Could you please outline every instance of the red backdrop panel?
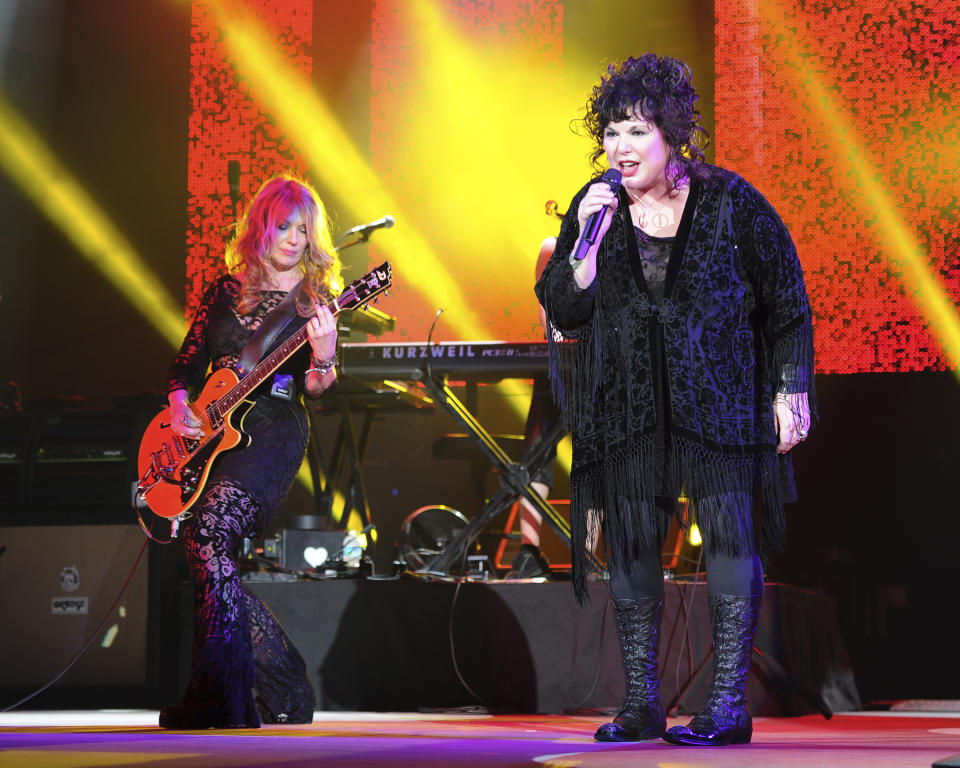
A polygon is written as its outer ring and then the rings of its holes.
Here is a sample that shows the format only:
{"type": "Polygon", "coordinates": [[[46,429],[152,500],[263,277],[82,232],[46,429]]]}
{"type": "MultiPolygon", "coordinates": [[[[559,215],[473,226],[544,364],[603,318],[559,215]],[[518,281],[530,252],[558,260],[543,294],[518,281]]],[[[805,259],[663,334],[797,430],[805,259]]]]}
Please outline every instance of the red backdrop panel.
{"type": "MultiPolygon", "coordinates": [[[[187,264],[187,316],[192,316],[206,287],[223,271],[224,248],[231,235],[230,227],[262,182],[272,175],[283,171],[305,176],[306,165],[268,115],[250,96],[246,83],[237,77],[224,48],[215,15],[206,3],[198,0],[192,10],[191,76],[190,93],[192,109],[189,125],[187,264]],[[235,168],[236,188],[230,189],[230,164],[235,168]]],[[[252,10],[276,42],[277,49],[303,77],[305,89],[310,87],[313,0],[230,0],[225,6],[236,11],[252,10]]]]}

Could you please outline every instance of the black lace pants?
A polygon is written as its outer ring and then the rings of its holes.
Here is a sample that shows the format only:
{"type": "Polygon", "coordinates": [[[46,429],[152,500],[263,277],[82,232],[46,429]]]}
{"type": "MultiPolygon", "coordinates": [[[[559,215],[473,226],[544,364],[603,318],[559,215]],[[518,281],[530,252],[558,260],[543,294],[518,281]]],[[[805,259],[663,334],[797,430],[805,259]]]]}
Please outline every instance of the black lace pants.
{"type": "Polygon", "coordinates": [[[237,569],[239,551],[243,538],[254,534],[264,523],[259,505],[241,489],[229,483],[219,482],[211,485],[192,510],[194,515],[185,528],[184,537],[187,559],[194,587],[194,635],[190,682],[183,700],[190,708],[207,711],[213,724],[255,727],[261,722],[311,722],[315,702],[315,695],[302,658],[267,606],[243,587],[237,569]]]}

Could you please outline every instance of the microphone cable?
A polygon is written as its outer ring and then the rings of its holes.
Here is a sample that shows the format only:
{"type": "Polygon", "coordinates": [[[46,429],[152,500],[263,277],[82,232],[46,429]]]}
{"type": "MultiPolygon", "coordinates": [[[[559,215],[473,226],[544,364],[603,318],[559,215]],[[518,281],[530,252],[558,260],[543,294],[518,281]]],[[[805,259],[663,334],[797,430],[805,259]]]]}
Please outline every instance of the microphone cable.
{"type": "Polygon", "coordinates": [[[569,714],[575,716],[586,713],[591,714],[597,711],[596,708],[585,708],[585,706],[595,692],[599,681],[604,659],[603,648],[606,632],[607,617],[611,603],[609,596],[605,602],[600,621],[600,633],[597,645],[597,661],[595,665],[595,672],[593,681],[589,690],[579,703],[572,707],[564,710],[564,714],[569,714]]]}
{"type": "MultiPolygon", "coordinates": [[[[483,705],[489,709],[489,705],[487,701],[473,690],[473,689],[467,682],[462,674],[457,661],[453,629],[454,623],[455,609],[462,584],[468,579],[463,577],[456,580],[456,584],[453,597],[450,608],[450,616],[448,624],[448,636],[452,663],[454,671],[458,679],[468,693],[483,705]]],[[[465,551],[461,568],[465,567],[466,559],[466,553],[465,551]]]]}
{"type": "Polygon", "coordinates": [[[433,377],[430,365],[432,356],[429,351],[434,345],[432,338],[440,317],[444,310],[443,308],[438,308],[436,312],[432,323],[428,333],[427,342],[428,352],[427,354],[425,367],[427,376],[433,379],[433,377]]]}

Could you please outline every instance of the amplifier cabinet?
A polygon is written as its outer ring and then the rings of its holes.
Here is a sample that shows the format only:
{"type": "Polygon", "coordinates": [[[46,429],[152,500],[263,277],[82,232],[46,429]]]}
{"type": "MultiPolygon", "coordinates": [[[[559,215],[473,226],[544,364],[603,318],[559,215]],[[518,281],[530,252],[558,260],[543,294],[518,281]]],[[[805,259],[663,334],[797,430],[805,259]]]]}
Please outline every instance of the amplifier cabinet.
{"type": "Polygon", "coordinates": [[[31,415],[18,412],[0,412],[0,507],[18,507],[24,505],[26,501],[27,469],[28,459],[32,452],[32,439],[34,432],[34,419],[31,415]]]}
{"type": "Polygon", "coordinates": [[[128,508],[131,503],[131,484],[136,478],[136,463],[138,443],[146,420],[143,414],[133,411],[79,411],[56,412],[42,415],[38,421],[32,456],[29,466],[27,503],[32,506],[58,506],[122,505],[128,508]]]}
{"type": "MultiPolygon", "coordinates": [[[[128,576],[143,543],[143,534],[137,525],[0,526],[0,660],[0,688],[34,688],[46,683],[66,666],[106,614],[128,576]]],[[[145,686],[147,669],[148,556],[146,552],[118,606],[89,647],[58,684],[62,686],[145,686]]]]}

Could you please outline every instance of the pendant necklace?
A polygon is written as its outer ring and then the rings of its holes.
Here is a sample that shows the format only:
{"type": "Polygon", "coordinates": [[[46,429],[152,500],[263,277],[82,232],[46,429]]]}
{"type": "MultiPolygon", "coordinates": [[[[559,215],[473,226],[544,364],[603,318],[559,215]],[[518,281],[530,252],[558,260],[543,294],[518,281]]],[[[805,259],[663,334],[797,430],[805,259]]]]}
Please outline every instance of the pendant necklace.
{"type": "Polygon", "coordinates": [[[650,222],[651,218],[657,210],[653,206],[636,196],[628,189],[626,189],[629,197],[640,206],[637,216],[637,224],[640,229],[646,229],[650,222]]]}

